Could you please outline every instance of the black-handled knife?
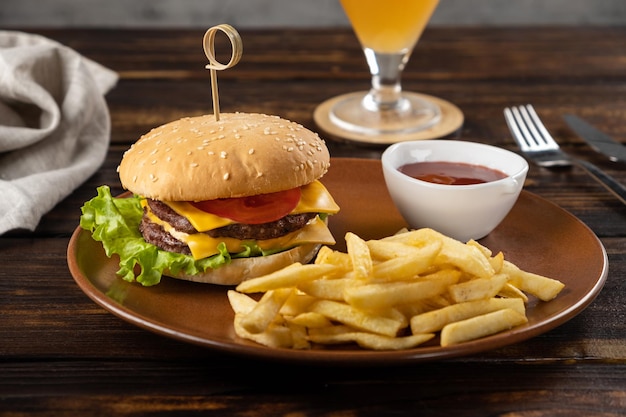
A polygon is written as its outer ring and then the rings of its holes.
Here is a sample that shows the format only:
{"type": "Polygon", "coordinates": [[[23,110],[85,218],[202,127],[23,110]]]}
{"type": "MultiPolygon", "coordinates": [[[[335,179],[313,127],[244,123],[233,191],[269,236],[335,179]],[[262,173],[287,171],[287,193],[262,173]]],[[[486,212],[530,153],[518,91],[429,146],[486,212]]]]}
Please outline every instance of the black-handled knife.
{"type": "Polygon", "coordinates": [[[568,126],[590,145],[595,150],[605,155],[612,161],[626,162],[626,147],[622,144],[599,130],[575,115],[567,114],[563,116],[568,126]]]}

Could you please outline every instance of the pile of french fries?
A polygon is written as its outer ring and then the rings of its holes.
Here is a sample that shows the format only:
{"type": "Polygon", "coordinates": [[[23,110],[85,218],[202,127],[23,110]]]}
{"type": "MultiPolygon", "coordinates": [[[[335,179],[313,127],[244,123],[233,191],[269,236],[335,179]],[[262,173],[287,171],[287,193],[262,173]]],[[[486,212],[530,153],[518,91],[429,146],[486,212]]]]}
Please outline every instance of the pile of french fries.
{"type": "Polygon", "coordinates": [[[413,348],[439,336],[440,347],[450,346],[501,332],[526,323],[526,306],[530,295],[546,302],[556,297],[565,286],[560,281],[522,270],[505,259],[501,251],[495,255],[487,248],[473,240],[463,243],[430,229],[406,230],[382,239],[365,241],[349,231],[345,236],[347,253],[323,246],[312,264],[297,263],[271,274],[244,282],[228,292],[229,301],[235,313],[234,328],[238,336],[266,346],[309,350],[316,344],[326,345],[356,343],[363,349],[396,350],[413,348]]]}

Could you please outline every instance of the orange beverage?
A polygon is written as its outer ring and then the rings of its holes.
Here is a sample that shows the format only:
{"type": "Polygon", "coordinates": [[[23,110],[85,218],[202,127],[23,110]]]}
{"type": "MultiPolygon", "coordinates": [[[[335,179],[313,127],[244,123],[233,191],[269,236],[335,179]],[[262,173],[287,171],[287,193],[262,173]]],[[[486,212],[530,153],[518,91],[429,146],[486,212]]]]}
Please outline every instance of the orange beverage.
{"type": "Polygon", "coordinates": [[[362,46],[373,50],[379,53],[403,53],[411,50],[421,35],[437,5],[439,0],[341,0],[342,6],[362,46]]]}

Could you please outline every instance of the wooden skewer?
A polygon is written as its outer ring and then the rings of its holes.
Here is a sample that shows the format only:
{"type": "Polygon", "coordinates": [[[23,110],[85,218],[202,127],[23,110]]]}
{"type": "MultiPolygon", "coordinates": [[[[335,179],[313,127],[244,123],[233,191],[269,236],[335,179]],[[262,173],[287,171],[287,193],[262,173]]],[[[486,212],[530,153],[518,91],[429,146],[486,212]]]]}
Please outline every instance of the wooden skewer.
{"type": "Polygon", "coordinates": [[[209,28],[206,32],[203,39],[203,46],[205,54],[209,61],[205,68],[210,70],[211,78],[211,84],[213,104],[214,114],[217,122],[220,119],[219,96],[217,82],[217,71],[226,69],[232,67],[238,63],[243,53],[243,45],[242,40],[238,32],[231,25],[225,24],[222,24],[209,28]],[[218,30],[227,35],[231,43],[232,50],[229,62],[225,64],[219,62],[215,57],[215,37],[218,30]]]}

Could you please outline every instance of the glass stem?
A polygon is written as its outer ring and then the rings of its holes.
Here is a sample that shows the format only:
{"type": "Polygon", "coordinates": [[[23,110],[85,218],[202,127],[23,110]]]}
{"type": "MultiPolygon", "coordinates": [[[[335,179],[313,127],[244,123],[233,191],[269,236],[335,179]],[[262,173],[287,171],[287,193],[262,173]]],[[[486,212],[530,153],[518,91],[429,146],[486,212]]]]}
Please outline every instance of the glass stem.
{"type": "Polygon", "coordinates": [[[391,110],[398,111],[406,110],[410,105],[407,101],[402,98],[401,76],[410,55],[410,51],[397,53],[379,53],[369,48],[364,48],[364,52],[372,77],[372,88],[362,101],[365,108],[371,111],[391,110]]]}

